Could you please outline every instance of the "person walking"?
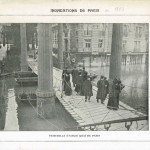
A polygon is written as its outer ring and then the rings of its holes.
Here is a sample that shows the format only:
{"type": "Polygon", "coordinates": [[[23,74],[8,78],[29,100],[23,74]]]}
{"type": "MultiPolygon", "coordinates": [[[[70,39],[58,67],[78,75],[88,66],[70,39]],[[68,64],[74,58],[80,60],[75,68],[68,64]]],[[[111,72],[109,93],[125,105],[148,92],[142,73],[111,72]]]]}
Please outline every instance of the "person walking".
{"type": "Polygon", "coordinates": [[[78,77],[78,73],[79,73],[76,66],[74,66],[74,69],[72,71],[72,78],[73,86],[75,87],[77,83],[78,77]]]}
{"type": "Polygon", "coordinates": [[[81,71],[79,69],[77,81],[75,88],[75,90],[79,96],[81,93],[81,88],[83,83],[83,79],[81,71]]]}
{"type": "Polygon", "coordinates": [[[64,79],[65,85],[64,89],[65,95],[69,96],[72,95],[72,90],[70,80],[70,76],[69,72],[66,72],[65,75],[64,79]]]}
{"type": "Polygon", "coordinates": [[[104,79],[106,86],[106,93],[105,98],[106,100],[107,95],[109,92],[109,83],[106,77],[104,77],[104,79]]]}
{"type": "Polygon", "coordinates": [[[85,71],[85,67],[83,67],[82,74],[83,78],[83,82],[87,79],[87,75],[88,75],[87,71],[85,71]]]}
{"type": "Polygon", "coordinates": [[[66,86],[65,77],[67,72],[67,68],[65,68],[62,73],[62,91],[65,91],[65,84],[66,86]]]}
{"type": "Polygon", "coordinates": [[[81,72],[82,78],[81,90],[80,95],[84,96],[85,94],[84,95],[83,83],[87,80],[87,76],[88,74],[86,70],[85,72],[85,67],[84,66],[81,72]]]}
{"type": "Polygon", "coordinates": [[[90,78],[91,77],[86,77],[88,78],[84,81],[83,86],[85,98],[85,102],[87,102],[87,98],[90,103],[90,101],[91,96],[93,96],[92,88],[92,84],[90,78]]]}
{"type": "Polygon", "coordinates": [[[106,88],[107,86],[104,80],[104,76],[101,76],[100,80],[97,82],[97,87],[98,89],[96,99],[97,99],[97,103],[99,103],[100,98],[101,100],[101,104],[104,104],[104,102],[106,94],[106,88]]]}
{"type": "Polygon", "coordinates": [[[107,103],[107,108],[115,110],[118,110],[119,106],[119,96],[121,92],[121,91],[125,86],[121,83],[120,79],[118,80],[115,78],[113,81],[112,89],[111,90],[109,96],[108,105],[107,103]]]}

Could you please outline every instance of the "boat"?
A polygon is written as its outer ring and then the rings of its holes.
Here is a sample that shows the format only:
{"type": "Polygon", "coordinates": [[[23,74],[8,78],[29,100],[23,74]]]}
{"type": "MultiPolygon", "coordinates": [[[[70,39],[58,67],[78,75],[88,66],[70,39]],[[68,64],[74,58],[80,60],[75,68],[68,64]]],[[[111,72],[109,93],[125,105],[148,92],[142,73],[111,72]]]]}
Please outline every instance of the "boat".
{"type": "Polygon", "coordinates": [[[37,85],[38,81],[38,77],[22,77],[24,78],[20,77],[19,78],[15,78],[16,83],[17,83],[21,85],[34,85],[32,84],[37,85]]]}
{"type": "Polygon", "coordinates": [[[37,102],[37,97],[35,93],[31,93],[27,94],[28,93],[21,93],[23,94],[19,94],[17,97],[18,100],[24,103],[29,104],[35,106],[36,106],[37,102]]]}
{"type": "Polygon", "coordinates": [[[15,79],[16,83],[20,84],[21,85],[37,85],[38,82],[38,78],[36,74],[30,71],[26,71],[28,72],[16,72],[15,75],[15,79]]]}

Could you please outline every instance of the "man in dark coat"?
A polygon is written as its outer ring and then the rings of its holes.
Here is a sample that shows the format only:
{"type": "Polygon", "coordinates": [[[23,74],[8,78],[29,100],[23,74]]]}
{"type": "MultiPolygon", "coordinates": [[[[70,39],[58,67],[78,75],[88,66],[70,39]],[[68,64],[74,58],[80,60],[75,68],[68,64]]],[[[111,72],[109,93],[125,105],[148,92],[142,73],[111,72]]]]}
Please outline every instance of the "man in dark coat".
{"type": "MultiPolygon", "coordinates": [[[[85,72],[85,67],[83,67],[83,70],[81,72],[83,81],[81,82],[83,83],[85,83],[83,82],[87,80],[87,76],[88,74],[86,70],[85,72]]],[[[82,95],[83,97],[84,93],[83,84],[81,84],[81,91],[80,95],[82,95]]]]}
{"type": "Polygon", "coordinates": [[[90,78],[91,77],[86,77],[88,78],[84,81],[83,86],[85,98],[85,102],[87,102],[87,98],[89,101],[90,102],[91,95],[92,97],[93,95],[92,88],[92,84],[90,78]]]}
{"type": "Polygon", "coordinates": [[[65,91],[65,95],[69,96],[72,95],[72,90],[70,80],[70,75],[67,71],[64,78],[65,85],[64,90],[65,91]]]}
{"type": "Polygon", "coordinates": [[[76,67],[76,65],[72,71],[72,78],[73,86],[75,87],[77,83],[78,77],[79,72],[78,71],[76,67]]]}
{"type": "Polygon", "coordinates": [[[121,84],[120,78],[118,81],[116,78],[113,80],[113,84],[109,95],[108,105],[107,103],[107,108],[111,109],[116,110],[119,108],[119,95],[121,92],[121,91],[125,86],[121,84]]]}
{"type": "Polygon", "coordinates": [[[96,98],[98,103],[99,103],[99,99],[101,99],[101,103],[104,104],[104,102],[106,94],[106,86],[107,86],[104,80],[104,78],[102,75],[100,79],[97,83],[97,87],[98,89],[96,98]]]}
{"type": "Polygon", "coordinates": [[[85,67],[84,66],[82,72],[83,80],[84,82],[87,78],[87,74],[88,75],[87,71],[85,71],[85,67]]]}
{"type": "Polygon", "coordinates": [[[65,77],[67,72],[67,68],[65,68],[62,73],[62,89],[64,92],[66,83],[65,81],[65,77]]]}
{"type": "Polygon", "coordinates": [[[106,93],[105,97],[106,99],[108,92],[109,94],[109,83],[106,77],[104,77],[104,79],[106,86],[106,93]]]}
{"type": "Polygon", "coordinates": [[[78,75],[77,81],[76,85],[75,90],[78,94],[81,94],[81,89],[83,82],[82,72],[79,70],[78,75]]]}

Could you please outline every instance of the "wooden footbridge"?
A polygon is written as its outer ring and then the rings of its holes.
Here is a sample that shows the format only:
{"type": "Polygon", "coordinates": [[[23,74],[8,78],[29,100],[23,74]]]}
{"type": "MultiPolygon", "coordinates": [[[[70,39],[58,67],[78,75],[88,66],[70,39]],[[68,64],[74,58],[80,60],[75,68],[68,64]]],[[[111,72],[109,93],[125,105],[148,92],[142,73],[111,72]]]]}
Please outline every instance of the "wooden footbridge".
{"type": "MultiPolygon", "coordinates": [[[[66,128],[65,130],[76,130],[74,129],[83,130],[114,130],[112,131],[119,130],[117,131],[122,130],[120,131],[127,130],[134,130],[132,131],[139,130],[148,130],[148,116],[144,115],[144,114],[139,112],[127,105],[122,102],[120,102],[120,106],[119,110],[116,111],[107,109],[107,103],[108,99],[105,100],[105,104],[97,103],[96,100],[96,93],[97,89],[94,85],[93,88],[93,97],[92,97],[90,102],[85,102],[84,100],[84,96],[77,96],[75,92],[74,93],[74,88],[72,88],[73,92],[72,96],[67,96],[63,95],[62,97],[62,82],[61,78],[62,74],[62,70],[55,68],[53,68],[53,84],[56,94],[56,96],[64,107],[70,114],[78,124],[78,126],[70,128],[66,128]]],[[[34,73],[38,74],[37,63],[33,58],[28,58],[28,62],[29,66],[32,70],[34,73]]]]}

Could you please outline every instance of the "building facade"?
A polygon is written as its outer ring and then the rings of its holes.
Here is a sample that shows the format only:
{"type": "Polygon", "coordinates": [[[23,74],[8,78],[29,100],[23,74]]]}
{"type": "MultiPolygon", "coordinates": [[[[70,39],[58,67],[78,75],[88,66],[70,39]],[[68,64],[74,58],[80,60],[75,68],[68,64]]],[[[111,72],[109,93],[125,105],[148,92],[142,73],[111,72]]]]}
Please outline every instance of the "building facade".
{"type": "MultiPolygon", "coordinates": [[[[110,53],[111,49],[112,33],[112,24],[104,23],[100,23],[102,24],[65,24],[63,25],[64,29],[64,49],[65,51],[76,52],[91,52],[92,54],[105,53],[110,53]]],[[[148,24],[142,24],[138,23],[132,24],[126,23],[128,24],[123,24],[123,36],[122,47],[123,53],[139,53],[148,51],[147,45],[147,38],[146,38],[148,31],[148,24]]],[[[54,48],[58,48],[58,30],[57,25],[56,23],[53,27],[53,46],[54,48]]]]}

